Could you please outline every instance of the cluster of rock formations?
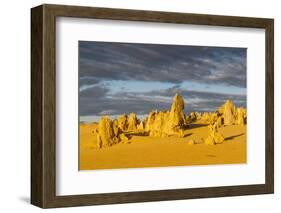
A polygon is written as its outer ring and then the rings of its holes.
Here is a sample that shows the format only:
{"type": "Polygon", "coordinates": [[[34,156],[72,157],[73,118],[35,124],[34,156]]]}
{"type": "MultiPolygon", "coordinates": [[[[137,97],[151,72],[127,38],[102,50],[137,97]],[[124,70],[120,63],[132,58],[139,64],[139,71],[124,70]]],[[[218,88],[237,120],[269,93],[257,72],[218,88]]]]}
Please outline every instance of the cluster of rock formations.
{"type": "Polygon", "coordinates": [[[227,100],[226,103],[221,106],[217,111],[210,113],[206,113],[206,112],[202,114],[201,118],[205,123],[209,124],[209,131],[208,136],[205,140],[205,144],[212,145],[219,144],[224,142],[224,138],[223,135],[217,130],[223,126],[236,125],[245,125],[247,117],[246,116],[246,110],[243,108],[236,108],[236,107],[231,100],[227,100]]]}
{"type": "MultiPolygon", "coordinates": [[[[246,110],[243,108],[236,108],[231,100],[227,100],[217,111],[210,113],[191,112],[188,116],[185,115],[184,110],[185,105],[184,100],[179,94],[175,94],[173,102],[170,111],[151,111],[146,118],[142,121],[138,119],[136,113],[132,113],[128,116],[123,114],[119,118],[112,120],[107,116],[101,118],[98,124],[98,127],[96,131],[97,135],[98,148],[111,146],[120,142],[127,143],[129,140],[128,133],[136,131],[154,137],[166,137],[173,136],[184,137],[184,131],[191,123],[200,121],[202,123],[209,125],[209,132],[207,137],[205,140],[205,144],[211,145],[223,143],[224,139],[223,135],[217,130],[223,126],[234,125],[246,125],[246,110]]],[[[194,142],[190,142],[190,144],[194,144],[194,142]]]]}
{"type": "Polygon", "coordinates": [[[221,126],[238,125],[245,125],[247,120],[246,109],[241,107],[240,108],[236,108],[236,107],[231,100],[227,100],[226,103],[221,106],[217,111],[213,112],[205,112],[201,114],[196,112],[192,112],[189,116],[189,118],[192,122],[200,120],[207,124],[214,125],[216,125],[219,129],[221,126]]]}
{"type": "Polygon", "coordinates": [[[219,113],[222,114],[223,118],[223,124],[227,126],[228,125],[234,125],[236,124],[241,125],[245,125],[246,123],[246,110],[243,108],[236,108],[232,101],[231,100],[227,100],[226,103],[219,108],[219,113]]]}
{"type": "Polygon", "coordinates": [[[124,142],[128,141],[128,139],[120,128],[119,128],[117,120],[115,120],[111,121],[109,117],[107,116],[101,118],[98,124],[98,127],[96,131],[97,135],[97,144],[99,148],[101,148],[111,146],[118,143],[122,141],[124,142]]]}

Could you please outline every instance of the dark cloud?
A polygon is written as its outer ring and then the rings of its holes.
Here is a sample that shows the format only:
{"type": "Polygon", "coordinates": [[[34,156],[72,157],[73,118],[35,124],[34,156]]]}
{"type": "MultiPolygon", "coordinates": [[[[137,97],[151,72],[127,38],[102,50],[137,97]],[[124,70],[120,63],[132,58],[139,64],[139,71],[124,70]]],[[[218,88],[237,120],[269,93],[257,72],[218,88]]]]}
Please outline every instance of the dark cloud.
{"type": "Polygon", "coordinates": [[[80,87],[79,102],[79,113],[81,116],[90,115],[116,115],[126,113],[135,112],[139,115],[146,114],[154,109],[163,110],[168,110],[171,105],[173,97],[177,92],[183,96],[186,102],[186,113],[193,111],[214,111],[228,99],[232,99],[237,106],[242,106],[246,107],[246,95],[221,94],[225,91],[219,91],[215,93],[198,91],[192,88],[186,89],[181,88],[181,82],[199,83],[204,91],[215,85],[232,86],[243,89],[246,89],[246,48],[197,47],[193,46],[171,45],[137,44],[79,41],[79,83],[80,87]],[[173,86],[167,89],[152,90],[147,92],[130,92],[126,91],[126,87],[120,87],[118,91],[109,85],[112,80],[151,82],[171,83],[173,86]]]}
{"type": "Polygon", "coordinates": [[[79,41],[79,69],[80,77],[89,78],[93,77],[100,80],[130,80],[153,81],[179,83],[186,80],[202,83],[214,84],[218,83],[228,85],[242,87],[246,88],[246,48],[240,48],[203,47],[194,46],[172,45],[138,44],[98,42],[79,41]]]}
{"type": "Polygon", "coordinates": [[[101,81],[99,79],[91,77],[87,77],[85,78],[80,78],[79,81],[79,86],[82,87],[88,85],[92,85],[97,84],[101,81]]]}
{"type": "Polygon", "coordinates": [[[154,109],[163,110],[168,109],[170,105],[171,104],[160,103],[156,101],[150,100],[144,100],[135,98],[133,99],[127,99],[124,97],[119,99],[103,98],[101,99],[97,102],[93,102],[91,99],[85,98],[80,99],[80,105],[79,112],[81,116],[90,115],[111,115],[128,114],[131,112],[135,112],[139,115],[145,114],[154,109]]]}
{"type": "Polygon", "coordinates": [[[176,87],[171,87],[171,88],[164,90],[153,91],[146,93],[148,95],[155,96],[172,97],[177,93],[181,94],[186,100],[188,103],[188,99],[195,99],[197,98],[202,99],[209,100],[213,102],[217,101],[221,103],[222,101],[226,101],[228,99],[234,100],[237,102],[239,102],[246,99],[246,95],[242,95],[230,94],[219,93],[207,92],[190,90],[186,90],[176,87]]]}
{"type": "Polygon", "coordinates": [[[99,86],[95,86],[88,88],[79,92],[79,97],[81,98],[85,97],[92,100],[93,101],[95,101],[95,99],[100,99],[104,97],[107,93],[109,90],[108,88],[99,86]]]}
{"type": "Polygon", "coordinates": [[[233,100],[235,105],[239,107],[241,106],[246,107],[246,95],[240,95],[226,94],[203,92],[198,91],[182,90],[174,87],[166,90],[161,90],[142,93],[132,92],[120,92],[113,94],[115,95],[101,96],[97,101],[93,101],[92,97],[84,97],[80,98],[80,115],[101,115],[106,114],[110,115],[127,114],[131,112],[135,112],[139,115],[146,114],[153,110],[169,110],[172,103],[173,97],[175,94],[175,92],[179,92],[184,97],[186,104],[185,110],[187,114],[188,113],[194,111],[204,112],[205,111],[214,111],[220,106],[227,100],[229,99],[233,100]]]}

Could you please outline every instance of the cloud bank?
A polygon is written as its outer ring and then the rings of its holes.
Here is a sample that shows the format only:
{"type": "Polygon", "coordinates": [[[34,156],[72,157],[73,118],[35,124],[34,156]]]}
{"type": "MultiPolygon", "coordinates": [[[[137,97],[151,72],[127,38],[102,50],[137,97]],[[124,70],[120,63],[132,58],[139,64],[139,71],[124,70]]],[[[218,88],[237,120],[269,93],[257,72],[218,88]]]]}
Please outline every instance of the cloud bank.
{"type": "Polygon", "coordinates": [[[80,116],[97,116],[106,114],[115,115],[132,112],[139,114],[145,114],[154,109],[164,110],[169,108],[175,92],[178,92],[185,97],[186,104],[186,111],[209,111],[213,110],[222,104],[225,100],[230,99],[234,100],[234,104],[246,107],[246,48],[209,47],[174,45],[144,44],[103,42],[95,42],[79,41],[79,91],[80,89],[79,112],[80,116]]]}

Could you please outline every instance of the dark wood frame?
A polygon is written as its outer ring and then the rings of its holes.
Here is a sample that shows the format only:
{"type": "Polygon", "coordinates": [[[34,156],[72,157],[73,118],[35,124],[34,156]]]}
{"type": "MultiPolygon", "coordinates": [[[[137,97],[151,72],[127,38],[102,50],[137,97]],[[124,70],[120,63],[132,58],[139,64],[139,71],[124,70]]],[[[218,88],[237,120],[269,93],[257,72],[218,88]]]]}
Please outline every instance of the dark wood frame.
{"type": "Polygon", "coordinates": [[[274,193],[274,19],[239,17],[162,12],[118,9],[55,5],[42,5],[31,9],[31,120],[31,203],[37,206],[45,208],[75,206],[108,204],[141,202],[201,198],[227,196],[262,194],[274,193]],[[265,121],[266,125],[266,135],[265,139],[266,145],[266,170],[265,184],[252,185],[228,186],[187,189],[178,189],[150,191],[112,193],[81,195],[56,196],[56,99],[56,59],[55,55],[56,51],[56,17],[69,17],[103,19],[136,21],[204,25],[258,28],[265,29],[266,38],[266,117],[265,121]]]}

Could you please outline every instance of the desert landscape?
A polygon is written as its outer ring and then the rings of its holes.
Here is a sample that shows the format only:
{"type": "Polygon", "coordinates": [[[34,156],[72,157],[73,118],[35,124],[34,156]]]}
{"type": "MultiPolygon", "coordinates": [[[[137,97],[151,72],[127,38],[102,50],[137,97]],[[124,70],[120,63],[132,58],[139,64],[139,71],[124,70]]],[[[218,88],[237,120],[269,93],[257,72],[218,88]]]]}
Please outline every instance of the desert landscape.
{"type": "Polygon", "coordinates": [[[185,115],[185,103],[189,103],[180,94],[176,93],[170,108],[165,111],[161,111],[153,110],[143,119],[138,118],[136,113],[133,112],[119,116],[118,118],[114,119],[109,116],[101,116],[98,122],[80,122],[79,167],[80,170],[110,169],[131,168],[158,167],[177,166],[200,165],[223,164],[235,164],[246,163],[246,143],[247,113],[245,108],[235,106],[232,100],[228,100],[224,103],[216,110],[212,112],[192,112],[185,115]]]}

